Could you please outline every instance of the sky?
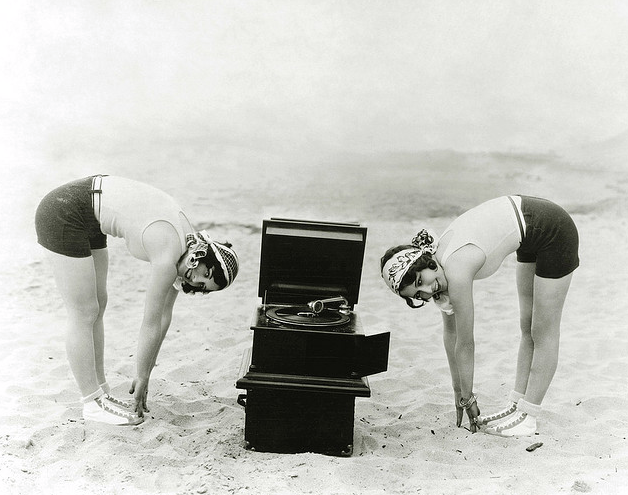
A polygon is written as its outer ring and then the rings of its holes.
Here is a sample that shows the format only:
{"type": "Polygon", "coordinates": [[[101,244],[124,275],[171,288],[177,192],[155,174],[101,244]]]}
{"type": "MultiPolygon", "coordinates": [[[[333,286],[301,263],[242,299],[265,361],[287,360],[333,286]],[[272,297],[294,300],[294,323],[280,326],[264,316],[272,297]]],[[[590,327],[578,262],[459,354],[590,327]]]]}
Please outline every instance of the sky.
{"type": "Polygon", "coordinates": [[[11,148],[51,148],[75,145],[80,142],[134,140],[197,140],[275,152],[319,149],[335,152],[386,152],[449,149],[461,151],[548,151],[606,140],[628,132],[628,2],[621,0],[436,0],[270,0],[264,1],[222,0],[141,1],[135,0],[27,0],[2,6],[0,46],[4,74],[1,79],[0,143],[11,148]]]}

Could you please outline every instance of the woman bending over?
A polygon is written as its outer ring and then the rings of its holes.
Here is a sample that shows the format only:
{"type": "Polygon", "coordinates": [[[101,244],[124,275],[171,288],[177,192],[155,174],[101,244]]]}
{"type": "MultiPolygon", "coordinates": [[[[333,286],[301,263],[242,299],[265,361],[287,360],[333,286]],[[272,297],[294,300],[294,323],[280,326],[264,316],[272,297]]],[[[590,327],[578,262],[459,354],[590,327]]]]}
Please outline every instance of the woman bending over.
{"type": "Polygon", "coordinates": [[[98,175],[77,180],[56,188],[43,198],[37,210],[35,221],[38,241],[47,250],[57,286],[63,298],[68,314],[66,347],[69,363],[83,398],[83,415],[85,419],[116,425],[132,425],[140,423],[147,408],[148,381],[171,321],[172,310],[179,291],[207,293],[224,289],[232,283],[238,273],[238,259],[230,244],[222,244],[212,241],[206,231],[195,232],[179,206],[168,194],[146,184],[120,177],[98,175]],[[107,278],[108,266],[107,235],[124,238],[129,252],[136,258],[150,263],[150,275],[147,284],[144,310],[138,341],[136,372],[130,391],[134,396],[134,405],[111,397],[104,370],[104,335],[103,316],[107,300],[107,278]]]}
{"type": "Polygon", "coordinates": [[[457,414],[457,426],[461,425],[463,410],[467,411],[472,433],[480,428],[487,433],[504,436],[527,436],[535,433],[542,402],[556,370],[558,358],[561,315],[573,272],[578,266],[578,233],[574,222],[565,210],[548,200],[526,196],[504,196],[486,202],[464,213],[447,227],[438,242],[424,229],[409,244],[390,248],[381,259],[381,274],[388,287],[414,308],[420,308],[431,298],[442,311],[444,330],[444,344],[451,374],[457,414]],[[514,252],[517,256],[516,280],[519,302],[521,335],[514,386],[509,395],[509,403],[502,411],[482,417],[473,390],[474,374],[474,314],[473,281],[488,277],[497,271],[505,257],[514,252]]]}

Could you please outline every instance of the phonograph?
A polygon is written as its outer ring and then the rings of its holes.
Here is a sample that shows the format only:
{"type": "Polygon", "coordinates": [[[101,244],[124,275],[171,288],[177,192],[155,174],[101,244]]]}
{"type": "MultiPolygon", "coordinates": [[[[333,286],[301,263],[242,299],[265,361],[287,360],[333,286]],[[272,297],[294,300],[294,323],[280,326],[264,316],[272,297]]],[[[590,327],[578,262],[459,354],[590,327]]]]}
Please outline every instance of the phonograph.
{"type": "Polygon", "coordinates": [[[267,452],[316,452],[348,456],[352,454],[355,397],[370,397],[371,390],[366,377],[387,370],[390,333],[366,336],[354,308],[358,300],[367,229],[359,224],[308,221],[271,218],[263,221],[258,296],[262,298],[262,305],[255,309],[252,324],[253,344],[244,354],[236,387],[247,391],[238,397],[238,402],[245,407],[245,440],[247,448],[267,452]]]}

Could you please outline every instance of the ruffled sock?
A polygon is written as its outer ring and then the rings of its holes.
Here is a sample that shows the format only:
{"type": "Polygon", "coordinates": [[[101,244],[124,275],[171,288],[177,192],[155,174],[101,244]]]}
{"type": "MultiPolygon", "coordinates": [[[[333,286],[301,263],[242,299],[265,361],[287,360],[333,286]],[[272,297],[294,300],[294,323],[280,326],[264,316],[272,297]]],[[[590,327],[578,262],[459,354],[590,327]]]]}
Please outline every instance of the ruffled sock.
{"type": "Polygon", "coordinates": [[[517,409],[515,413],[502,421],[486,428],[485,432],[489,434],[507,437],[522,436],[530,436],[535,434],[537,430],[537,424],[536,417],[540,414],[541,406],[520,399],[517,404],[517,409]]]}
{"type": "Polygon", "coordinates": [[[480,416],[480,424],[484,426],[493,426],[497,423],[507,419],[513,414],[517,411],[517,403],[524,395],[512,389],[509,394],[509,402],[507,406],[503,409],[493,414],[486,416],[480,416]]]}

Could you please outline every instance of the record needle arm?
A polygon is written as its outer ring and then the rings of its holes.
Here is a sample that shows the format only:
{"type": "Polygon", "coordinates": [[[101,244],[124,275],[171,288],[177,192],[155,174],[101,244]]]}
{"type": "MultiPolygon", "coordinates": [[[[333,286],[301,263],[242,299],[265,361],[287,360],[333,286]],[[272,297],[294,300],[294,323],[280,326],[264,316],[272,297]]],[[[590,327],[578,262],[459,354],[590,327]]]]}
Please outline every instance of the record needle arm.
{"type": "Polygon", "coordinates": [[[318,314],[322,312],[325,308],[327,304],[337,303],[341,303],[338,309],[340,313],[347,314],[350,312],[350,308],[348,302],[346,298],[341,296],[311,301],[307,304],[314,314],[318,314]]]}

